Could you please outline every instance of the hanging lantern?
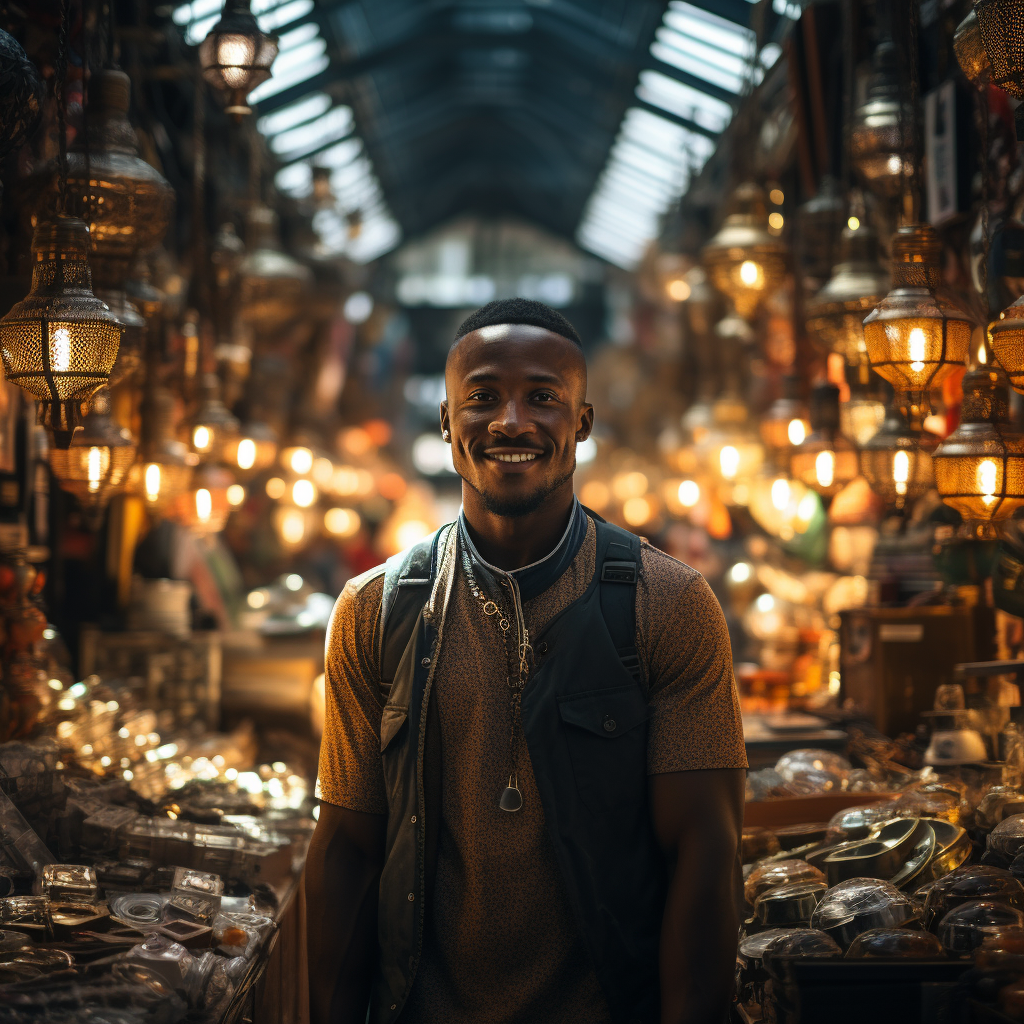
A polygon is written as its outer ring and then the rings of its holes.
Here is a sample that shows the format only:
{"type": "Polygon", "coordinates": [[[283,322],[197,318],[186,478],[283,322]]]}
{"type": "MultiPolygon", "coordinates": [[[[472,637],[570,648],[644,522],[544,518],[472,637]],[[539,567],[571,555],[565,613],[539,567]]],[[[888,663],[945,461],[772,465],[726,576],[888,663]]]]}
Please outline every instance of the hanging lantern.
{"type": "Polygon", "coordinates": [[[186,445],[174,438],[174,398],[165,388],[153,388],[143,402],[143,427],[139,458],[132,469],[129,482],[131,489],[144,500],[148,508],[159,513],[172,506],[188,487],[196,460],[186,445]]]}
{"type": "Polygon", "coordinates": [[[264,422],[257,420],[245,424],[236,437],[227,443],[223,456],[226,462],[238,468],[244,474],[255,474],[273,465],[277,454],[278,440],[276,432],[264,422]]]}
{"type": "Polygon", "coordinates": [[[988,330],[991,347],[996,358],[1006,373],[1012,386],[1016,391],[1024,393],[1024,295],[1008,307],[1000,312],[997,319],[990,323],[988,330]]]}
{"type": "Polygon", "coordinates": [[[864,217],[852,216],[842,234],[839,263],[833,268],[831,278],[806,304],[807,329],[819,338],[827,349],[842,354],[850,366],[864,359],[866,352],[863,327],[863,319],[881,300],[889,289],[888,275],[877,259],[877,236],[864,217]]]}
{"type": "MultiPolygon", "coordinates": [[[[795,249],[806,287],[817,287],[832,271],[838,245],[845,220],[845,203],[840,193],[838,182],[831,174],[824,174],[822,178],[817,194],[798,208],[797,217],[799,245],[795,249]]],[[[781,224],[781,213],[776,213],[777,223],[781,224]]]]}
{"type": "Polygon", "coordinates": [[[784,379],[784,392],[769,408],[760,421],[760,431],[763,442],[771,455],[783,465],[788,466],[790,453],[795,446],[800,445],[810,431],[809,421],[806,408],[799,395],[800,379],[797,375],[787,375],[784,379]]]}
{"type": "Polygon", "coordinates": [[[268,207],[259,204],[251,210],[248,217],[248,250],[238,269],[241,319],[257,333],[272,334],[282,329],[301,312],[303,300],[312,280],[311,270],[281,250],[277,232],[277,215],[268,207]]]}
{"type": "Polygon", "coordinates": [[[904,179],[905,161],[914,150],[916,128],[914,112],[908,101],[903,99],[903,87],[899,70],[897,49],[891,41],[885,39],[876,49],[872,59],[873,71],[869,82],[865,101],[854,111],[850,134],[850,149],[853,166],[867,186],[882,196],[893,198],[899,194],[904,179]]]}
{"type": "Polygon", "coordinates": [[[981,29],[976,12],[972,8],[956,28],[954,35],[954,49],[961,68],[968,81],[980,88],[987,85],[991,77],[991,67],[981,34],[981,29]]]}
{"type": "Polygon", "coordinates": [[[928,224],[899,227],[892,242],[893,288],[864,321],[865,343],[872,368],[890,383],[897,393],[897,401],[915,427],[929,409],[929,393],[967,360],[974,323],[969,314],[947,299],[938,297],[935,292],[941,281],[941,244],[934,230],[928,224]]]}
{"type": "Polygon", "coordinates": [[[196,532],[205,535],[221,532],[233,507],[229,491],[235,483],[232,474],[225,468],[214,463],[204,463],[194,471],[188,490],[178,496],[176,504],[179,510],[179,519],[196,532]]]}
{"type": "Polygon", "coordinates": [[[238,435],[239,423],[220,399],[220,380],[215,372],[207,372],[202,377],[200,406],[193,419],[190,431],[191,446],[196,453],[208,461],[219,461],[227,445],[238,435]]]}
{"type": "Polygon", "coordinates": [[[283,504],[276,507],[272,515],[272,520],[279,539],[286,549],[295,550],[307,545],[318,534],[322,519],[318,512],[311,508],[297,507],[291,504],[283,504]]]}
{"type": "Polygon", "coordinates": [[[930,451],[934,449],[937,440],[934,436],[911,429],[899,409],[892,406],[880,430],[861,447],[859,468],[874,492],[890,506],[902,510],[908,503],[912,503],[935,485],[930,451]]]}
{"type": "Polygon", "coordinates": [[[821,383],[812,390],[810,416],[812,431],[802,443],[794,449],[791,459],[791,473],[796,479],[824,496],[833,496],[860,474],[856,447],[839,430],[839,387],[829,383],[821,383]]]}
{"type": "MultiPolygon", "coordinates": [[[[1018,0],[974,0],[974,12],[977,18],[984,47],[989,62],[991,82],[1018,100],[1024,100],[1024,19],[1018,0]]],[[[1018,138],[1024,133],[1024,112],[1018,107],[1015,115],[1017,122],[1018,138]]]]}
{"type": "Polygon", "coordinates": [[[861,362],[855,366],[847,365],[845,369],[846,382],[849,388],[849,398],[840,404],[840,431],[859,447],[867,443],[880,429],[886,417],[887,397],[891,395],[891,390],[885,382],[871,371],[865,354],[861,362]]]}
{"type": "Polygon", "coordinates": [[[147,321],[129,299],[124,288],[106,289],[96,288],[96,294],[108,307],[122,326],[122,334],[117,356],[110,375],[110,386],[138,383],[143,369],[143,357],[147,327],[147,321]]]}
{"type": "Polygon", "coordinates": [[[62,216],[38,224],[32,239],[33,273],[30,293],[0,320],[0,353],[7,379],[31,393],[39,403],[38,421],[52,431],[56,447],[67,448],[81,421],[82,403],[88,401],[98,388],[107,383],[118,352],[121,327],[114,315],[92,292],[88,252],[88,229],[84,222],[72,217],[62,216]]]}
{"type": "Polygon", "coordinates": [[[0,160],[17,147],[31,134],[39,120],[42,109],[45,92],[42,80],[36,67],[16,40],[5,31],[0,30],[0,82],[4,83],[0,91],[0,160]]]}
{"type": "Polygon", "coordinates": [[[730,199],[729,212],[719,230],[702,251],[702,259],[714,287],[732,299],[740,316],[748,319],[752,317],[762,300],[780,287],[786,271],[786,246],[769,232],[768,214],[764,191],[756,184],[748,182],[739,186],[730,199]]]}
{"type": "Polygon", "coordinates": [[[1000,367],[980,365],[966,373],[963,382],[963,400],[959,427],[933,452],[933,463],[937,488],[942,500],[960,513],[967,521],[989,522],[1009,518],[1017,508],[1024,506],[1024,435],[1012,426],[1009,419],[1009,393],[1007,377],[1000,367]]]}
{"type": "Polygon", "coordinates": [[[226,96],[226,113],[239,118],[252,112],[245,99],[257,86],[271,77],[271,67],[278,51],[278,37],[263,33],[251,11],[250,0],[226,0],[220,19],[200,45],[199,59],[205,81],[226,96]]]}
{"type": "Polygon", "coordinates": [[[102,387],[94,397],[90,411],[67,449],[50,448],[49,455],[51,469],[61,488],[76,497],[89,523],[96,529],[101,524],[103,512],[112,496],[120,490],[136,455],[136,444],[129,431],[113,422],[110,416],[109,393],[102,387]]]}

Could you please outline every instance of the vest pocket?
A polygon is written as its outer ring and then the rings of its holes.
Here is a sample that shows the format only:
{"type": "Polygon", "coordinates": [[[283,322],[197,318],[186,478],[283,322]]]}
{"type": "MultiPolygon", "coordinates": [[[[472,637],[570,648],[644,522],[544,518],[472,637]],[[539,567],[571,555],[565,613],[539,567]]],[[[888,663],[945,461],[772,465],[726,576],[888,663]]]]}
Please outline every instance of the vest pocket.
{"type": "Polygon", "coordinates": [[[593,812],[600,813],[631,804],[640,805],[646,801],[646,724],[651,712],[639,690],[634,684],[558,697],[558,706],[578,792],[583,803],[593,812]]]}

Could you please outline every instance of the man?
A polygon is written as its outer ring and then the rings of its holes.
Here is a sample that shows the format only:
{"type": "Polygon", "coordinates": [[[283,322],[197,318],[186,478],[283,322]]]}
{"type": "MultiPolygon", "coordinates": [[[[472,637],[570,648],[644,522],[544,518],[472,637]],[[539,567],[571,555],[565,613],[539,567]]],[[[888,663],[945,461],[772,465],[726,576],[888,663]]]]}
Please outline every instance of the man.
{"type": "Polygon", "coordinates": [[[562,315],[539,303],[518,299],[489,303],[463,323],[448,356],[441,428],[463,482],[461,518],[415,548],[347,584],[336,606],[327,643],[327,714],[320,761],[321,810],[306,866],[311,1007],[313,1024],[364,1024],[418,1024],[645,1024],[723,1021],[729,1004],[738,923],[734,901],[746,763],[728,639],[721,610],[700,574],[585,511],[572,494],[576,444],[591,434],[594,412],[586,400],[586,365],[577,332],[562,315]]]}

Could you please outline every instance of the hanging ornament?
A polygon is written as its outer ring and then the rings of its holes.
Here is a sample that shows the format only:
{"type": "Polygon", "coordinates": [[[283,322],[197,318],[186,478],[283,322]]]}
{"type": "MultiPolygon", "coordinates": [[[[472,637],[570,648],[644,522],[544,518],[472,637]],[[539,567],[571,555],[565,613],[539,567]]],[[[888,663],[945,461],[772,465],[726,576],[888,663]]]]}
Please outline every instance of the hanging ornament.
{"type": "Polygon", "coordinates": [[[67,449],[82,420],[82,406],[108,380],[117,355],[122,328],[113,313],[92,292],[88,255],[88,228],[82,220],[62,215],[39,223],[32,238],[33,275],[30,293],[0,320],[0,353],[7,379],[29,392],[39,403],[38,422],[52,431],[56,447],[67,449]]]}
{"type": "MultiPolygon", "coordinates": [[[[0,159],[22,144],[34,130],[40,118],[45,94],[43,82],[36,67],[16,40],[5,31],[0,30],[0,159]]],[[[0,182],[0,195],[2,195],[2,182],[0,182]]]]}
{"type": "Polygon", "coordinates": [[[313,277],[309,269],[282,251],[278,237],[276,213],[267,206],[257,205],[250,211],[247,222],[248,232],[248,250],[238,269],[240,302],[239,314],[243,322],[260,334],[270,334],[278,332],[300,313],[313,277]]]}
{"type": "Polygon", "coordinates": [[[800,377],[790,373],[783,380],[783,393],[769,408],[760,421],[760,431],[762,439],[770,455],[782,465],[788,467],[792,449],[803,442],[810,430],[806,407],[800,396],[800,377]]]}
{"type": "Polygon", "coordinates": [[[763,189],[754,183],[748,182],[739,186],[733,193],[729,203],[729,212],[719,230],[702,250],[702,260],[714,287],[733,300],[738,314],[745,319],[751,318],[764,298],[779,288],[785,275],[787,251],[784,243],[770,233],[766,200],[763,189]]]}
{"type": "Polygon", "coordinates": [[[1007,375],[1012,386],[1016,391],[1024,393],[1024,295],[998,314],[998,318],[989,324],[988,335],[994,356],[1007,375]]]}
{"type": "Polygon", "coordinates": [[[101,524],[103,513],[111,497],[120,490],[136,454],[136,444],[129,431],[115,424],[110,416],[109,393],[102,387],[94,397],[91,409],[68,449],[50,449],[49,457],[51,469],[61,488],[76,497],[90,526],[97,530],[101,524]]]}
{"type": "Polygon", "coordinates": [[[915,122],[913,105],[905,98],[899,68],[897,47],[889,40],[883,40],[876,49],[872,61],[873,69],[865,100],[854,111],[850,134],[850,152],[852,164],[866,186],[882,196],[893,198],[900,194],[905,172],[905,164],[915,147],[915,122]]]}
{"type": "Polygon", "coordinates": [[[815,386],[811,396],[810,420],[812,431],[792,452],[790,467],[793,477],[824,496],[833,496],[859,475],[857,448],[839,431],[839,387],[830,383],[822,383],[815,386]]]}
{"type": "Polygon", "coordinates": [[[892,242],[893,288],[864,321],[864,338],[871,367],[891,384],[897,393],[897,401],[916,429],[929,410],[929,393],[967,360],[974,323],[969,314],[951,301],[938,296],[935,291],[941,281],[941,244],[934,230],[926,223],[899,227],[892,242]]]}
{"type": "Polygon", "coordinates": [[[954,49],[961,68],[968,81],[979,88],[986,87],[991,78],[991,67],[981,34],[981,29],[976,13],[972,8],[956,28],[954,35],[954,49]]]}
{"type": "MultiPolygon", "coordinates": [[[[1024,100],[1024,17],[1019,0],[974,0],[974,13],[977,18],[984,47],[989,62],[991,82],[1018,100],[1024,100]]],[[[1024,112],[1019,105],[1015,113],[1018,137],[1024,136],[1024,112]]]]}
{"type": "Polygon", "coordinates": [[[190,439],[193,450],[204,460],[215,462],[220,460],[226,448],[238,434],[239,428],[238,420],[234,417],[221,400],[220,395],[221,386],[219,376],[213,372],[207,372],[202,377],[200,405],[192,421],[190,432],[190,439]]]}
{"type": "Polygon", "coordinates": [[[999,366],[979,364],[964,376],[960,424],[952,434],[938,446],[932,457],[937,488],[942,500],[969,521],[990,522],[1009,518],[1016,509],[1024,505],[1024,435],[1012,426],[1009,419],[1009,390],[1007,376],[999,366]]]}
{"type": "Polygon", "coordinates": [[[882,427],[860,449],[860,470],[875,493],[889,506],[901,510],[908,504],[912,503],[935,485],[930,452],[938,441],[933,435],[911,429],[901,411],[893,405],[889,410],[882,427]]]}
{"type": "Polygon", "coordinates": [[[819,338],[827,349],[841,354],[849,365],[855,365],[864,359],[866,354],[863,326],[864,317],[882,300],[889,288],[888,274],[878,261],[877,236],[865,217],[853,214],[842,233],[840,262],[833,268],[831,278],[806,304],[807,329],[819,338]]]}
{"type": "Polygon", "coordinates": [[[179,518],[195,532],[205,535],[217,533],[223,530],[233,506],[228,495],[234,483],[233,475],[225,467],[212,463],[204,463],[194,471],[189,489],[178,497],[179,518]]]}
{"type": "Polygon", "coordinates": [[[142,419],[143,426],[139,457],[130,474],[129,486],[133,492],[142,498],[150,510],[161,513],[172,506],[188,487],[197,458],[174,435],[174,398],[165,388],[152,388],[144,399],[142,419]]]}
{"type": "Polygon", "coordinates": [[[245,99],[257,86],[271,77],[271,67],[278,51],[278,37],[263,33],[251,11],[250,0],[226,0],[220,19],[200,45],[199,59],[205,81],[224,95],[226,102],[226,112],[238,119],[252,112],[245,99]]]}

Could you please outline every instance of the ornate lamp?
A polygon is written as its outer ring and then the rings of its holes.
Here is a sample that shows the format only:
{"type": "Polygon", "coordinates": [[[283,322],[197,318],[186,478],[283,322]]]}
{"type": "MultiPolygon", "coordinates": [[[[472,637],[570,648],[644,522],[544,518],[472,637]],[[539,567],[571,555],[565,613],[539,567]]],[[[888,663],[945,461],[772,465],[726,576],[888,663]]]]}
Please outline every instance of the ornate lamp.
{"type": "Polygon", "coordinates": [[[215,372],[207,372],[202,377],[200,405],[192,421],[190,432],[190,439],[193,450],[203,458],[209,461],[218,461],[228,444],[238,435],[239,423],[220,399],[220,380],[215,372]]]}
{"type": "Polygon", "coordinates": [[[239,267],[240,316],[257,332],[272,333],[282,328],[297,315],[312,279],[311,270],[281,250],[277,232],[277,215],[269,207],[258,205],[251,210],[248,217],[248,250],[239,267]]]}
{"type": "Polygon", "coordinates": [[[963,382],[963,399],[960,425],[936,450],[932,456],[937,488],[942,500],[969,521],[990,522],[1009,518],[1016,509],[1024,505],[1024,435],[1009,423],[1009,390],[1006,374],[998,366],[980,365],[966,373],[963,382]]]}
{"type": "Polygon", "coordinates": [[[982,36],[981,29],[976,12],[972,8],[956,28],[954,35],[954,49],[961,68],[967,79],[978,88],[987,85],[991,77],[991,67],[982,36]]]}
{"type": "Polygon", "coordinates": [[[133,384],[138,383],[143,367],[147,321],[129,299],[124,288],[104,289],[97,288],[96,296],[106,303],[123,328],[118,354],[110,375],[110,385],[115,386],[122,383],[133,384]]]}
{"type": "Polygon", "coordinates": [[[291,504],[283,504],[276,507],[272,515],[272,520],[278,536],[283,546],[289,550],[296,550],[308,544],[319,530],[321,523],[321,516],[314,509],[297,507],[291,504]]]}
{"type": "Polygon", "coordinates": [[[257,473],[272,466],[275,462],[278,445],[277,433],[267,424],[259,420],[253,420],[243,426],[236,437],[232,439],[226,444],[223,455],[226,462],[238,468],[243,475],[257,473]]]}
{"type": "Polygon", "coordinates": [[[177,503],[181,520],[199,534],[213,534],[223,530],[233,506],[228,494],[234,482],[231,472],[215,463],[204,463],[195,470],[188,490],[178,496],[177,503]]]}
{"type": "Polygon", "coordinates": [[[864,359],[866,352],[863,328],[863,319],[881,300],[889,289],[889,276],[877,259],[877,236],[864,217],[850,217],[841,237],[841,261],[833,268],[831,278],[808,302],[806,308],[807,328],[830,350],[842,354],[850,366],[864,359]]]}
{"type": "Polygon", "coordinates": [[[892,243],[893,288],[864,321],[864,338],[871,367],[891,384],[897,393],[897,401],[915,427],[929,408],[929,393],[965,361],[969,353],[973,321],[967,312],[935,292],[941,281],[941,244],[934,230],[928,225],[917,224],[898,228],[892,243]]]}
{"type": "Polygon", "coordinates": [[[908,504],[912,503],[935,484],[930,451],[934,449],[936,441],[934,436],[910,429],[905,417],[898,408],[892,407],[879,431],[861,447],[859,468],[874,492],[889,505],[901,510],[908,504]]]}
{"type": "Polygon", "coordinates": [[[740,316],[750,319],[764,297],[779,288],[785,274],[787,250],[784,244],[769,232],[767,207],[763,188],[748,181],[737,188],[730,199],[729,212],[719,230],[702,250],[702,259],[714,287],[732,299],[740,316]]]}
{"type": "MultiPolygon", "coordinates": [[[[1024,100],[1024,13],[1016,0],[975,0],[974,7],[990,68],[991,79],[993,83],[1019,100],[1024,100]]],[[[1024,115],[1018,106],[1016,115],[1018,135],[1024,134],[1024,115]]]]}
{"type": "Polygon", "coordinates": [[[51,469],[61,488],[76,496],[90,524],[95,528],[100,524],[103,512],[111,496],[121,489],[136,454],[136,444],[129,431],[113,422],[109,414],[109,395],[104,387],[97,392],[90,411],[67,449],[50,449],[49,457],[51,469]]]}
{"type": "Polygon", "coordinates": [[[1008,307],[1000,312],[997,319],[990,323],[988,329],[989,340],[995,357],[1006,373],[1013,388],[1018,391],[1024,393],[1024,295],[1008,307]]]}
{"type": "Polygon", "coordinates": [[[795,375],[787,375],[784,379],[784,392],[769,408],[760,421],[760,429],[761,437],[770,454],[783,465],[788,466],[790,453],[794,447],[802,442],[810,431],[810,426],[806,408],[799,394],[800,378],[795,375]]]}
{"type": "Polygon", "coordinates": [[[278,51],[278,37],[263,33],[251,11],[250,0],[227,0],[220,19],[200,45],[199,56],[204,80],[227,97],[226,112],[238,118],[251,113],[245,97],[257,86],[271,77],[271,67],[278,51]]]}
{"type": "Polygon", "coordinates": [[[791,473],[796,479],[824,496],[833,496],[859,475],[857,448],[839,431],[839,387],[830,383],[820,383],[812,390],[810,415],[812,431],[803,442],[794,449],[791,459],[791,473]]]}
{"type": "Polygon", "coordinates": [[[174,398],[165,388],[154,388],[147,395],[143,404],[143,428],[139,459],[132,468],[129,484],[133,491],[143,498],[148,508],[159,513],[172,506],[188,487],[196,459],[185,444],[175,439],[173,426],[174,410],[174,398]]]}
{"type": "Polygon", "coordinates": [[[31,292],[0,320],[0,353],[7,379],[29,392],[39,403],[38,421],[52,431],[57,448],[67,448],[81,422],[82,406],[108,380],[117,355],[122,327],[113,314],[92,292],[88,253],[89,230],[83,221],[65,215],[38,224],[32,239],[33,272],[31,292]]]}
{"type": "Polygon", "coordinates": [[[848,400],[840,404],[840,431],[858,446],[862,446],[879,431],[886,416],[886,391],[890,390],[882,379],[872,373],[865,355],[861,362],[854,366],[847,365],[845,372],[846,380],[850,391],[848,400]]]}
{"type": "Polygon", "coordinates": [[[914,111],[904,99],[898,64],[898,51],[891,41],[885,40],[877,47],[873,56],[873,70],[865,101],[855,109],[850,134],[850,147],[853,166],[868,187],[881,195],[892,198],[899,194],[904,176],[904,162],[913,150],[915,127],[914,111]]]}

